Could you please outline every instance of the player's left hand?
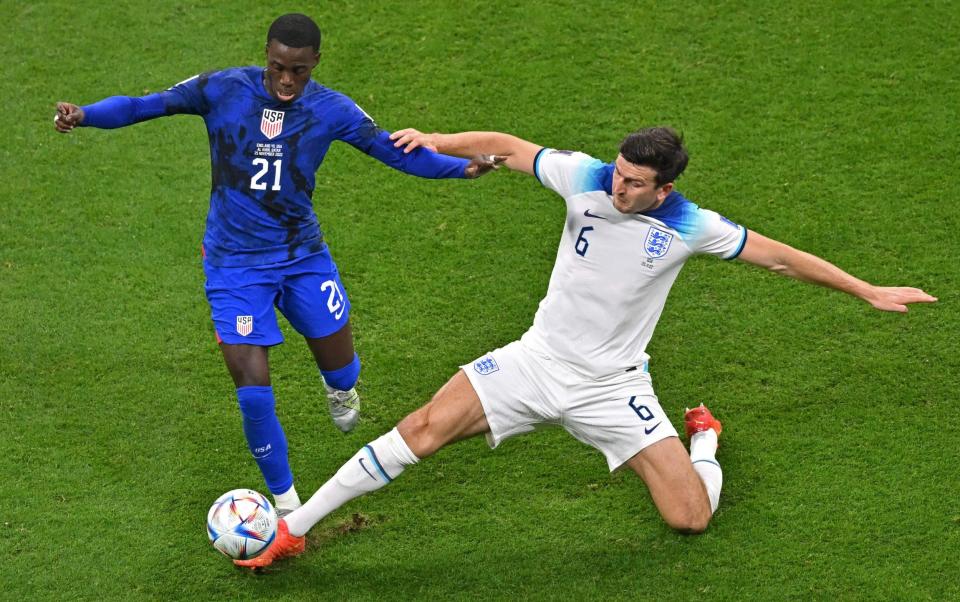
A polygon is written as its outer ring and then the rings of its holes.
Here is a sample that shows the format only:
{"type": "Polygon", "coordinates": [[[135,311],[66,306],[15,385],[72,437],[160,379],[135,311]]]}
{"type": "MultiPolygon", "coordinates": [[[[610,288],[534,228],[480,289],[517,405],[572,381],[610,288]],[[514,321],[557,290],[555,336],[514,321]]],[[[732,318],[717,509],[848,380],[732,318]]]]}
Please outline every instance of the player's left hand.
{"type": "Polygon", "coordinates": [[[494,155],[479,155],[471,160],[465,169],[465,174],[467,178],[472,179],[477,178],[491,171],[499,169],[500,165],[508,158],[506,156],[494,155]]]}
{"type": "Polygon", "coordinates": [[[908,311],[907,304],[914,303],[935,303],[938,299],[917,288],[907,287],[882,287],[874,286],[870,294],[864,299],[878,310],[904,313],[908,311]]]}
{"type": "Polygon", "coordinates": [[[389,138],[394,141],[394,147],[399,148],[403,147],[403,153],[409,153],[420,146],[434,152],[438,152],[437,143],[435,139],[435,134],[427,134],[413,128],[405,128],[392,133],[389,138]]]}
{"type": "Polygon", "coordinates": [[[54,125],[56,130],[61,133],[68,133],[73,130],[76,126],[82,123],[84,118],[84,112],[80,107],[74,104],[65,102],[58,102],[56,106],[56,113],[54,117],[54,125]]]}

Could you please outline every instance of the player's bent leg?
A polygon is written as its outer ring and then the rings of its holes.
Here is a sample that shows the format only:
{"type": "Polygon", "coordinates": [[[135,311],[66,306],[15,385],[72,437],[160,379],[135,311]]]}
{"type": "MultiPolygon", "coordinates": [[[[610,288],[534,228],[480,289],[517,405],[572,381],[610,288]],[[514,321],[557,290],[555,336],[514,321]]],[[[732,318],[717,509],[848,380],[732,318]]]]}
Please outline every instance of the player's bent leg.
{"type": "Polygon", "coordinates": [[[418,462],[420,458],[430,455],[445,444],[488,431],[488,426],[479,399],[471,384],[462,372],[458,372],[433,398],[429,403],[406,417],[397,427],[362,448],[299,509],[288,515],[285,520],[291,534],[297,536],[303,535],[319,521],[350,500],[383,487],[393,481],[409,466],[418,462]]]}
{"type": "Polygon", "coordinates": [[[669,437],[645,448],[625,463],[644,480],[659,511],[665,522],[672,528],[685,533],[700,533],[706,529],[712,515],[712,509],[705,485],[693,467],[690,456],[678,437],[669,437]]]}

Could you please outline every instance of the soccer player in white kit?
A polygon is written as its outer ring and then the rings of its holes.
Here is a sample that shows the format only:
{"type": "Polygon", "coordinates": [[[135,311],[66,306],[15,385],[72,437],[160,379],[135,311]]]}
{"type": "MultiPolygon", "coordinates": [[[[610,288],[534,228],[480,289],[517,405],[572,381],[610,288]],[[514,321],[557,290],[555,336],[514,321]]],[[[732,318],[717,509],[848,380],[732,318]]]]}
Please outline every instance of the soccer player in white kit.
{"type": "Polygon", "coordinates": [[[566,221],[546,296],[540,304],[532,327],[518,340],[466,364],[425,405],[402,420],[396,428],[363,447],[299,509],[281,519],[274,543],[259,558],[234,563],[255,568],[304,551],[306,532],[321,519],[351,499],[385,486],[405,469],[449,443],[483,433],[493,448],[508,437],[533,430],[537,425],[556,424],[603,453],[611,471],[625,465],[642,477],[665,523],[682,532],[697,533],[705,530],[719,502],[723,474],[715,456],[721,425],[702,404],[685,414],[685,430],[691,441],[689,454],[657,400],[649,375],[646,349],[671,287],[685,261],[694,254],[711,254],[727,260],[736,258],[794,278],[843,291],[864,300],[880,310],[906,312],[908,303],[937,301],[917,288],[873,286],[821,259],[762,236],[693,203],[674,190],[674,181],[687,166],[688,156],[679,136],[669,127],[643,129],[627,136],[614,163],[604,163],[583,153],[548,149],[504,133],[423,134],[413,129],[397,131],[390,137],[409,151],[422,146],[441,153],[465,157],[488,153],[511,169],[534,175],[543,185],[562,196],[567,206],[566,221]]]}

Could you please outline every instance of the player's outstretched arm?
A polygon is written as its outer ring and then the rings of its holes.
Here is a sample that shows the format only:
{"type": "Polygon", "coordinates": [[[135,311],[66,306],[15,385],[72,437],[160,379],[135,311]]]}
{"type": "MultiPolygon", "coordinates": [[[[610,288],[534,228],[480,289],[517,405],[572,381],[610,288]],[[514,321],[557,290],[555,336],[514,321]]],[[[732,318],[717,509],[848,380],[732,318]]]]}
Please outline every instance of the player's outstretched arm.
{"type": "Polygon", "coordinates": [[[142,97],[112,96],[82,107],[67,102],[58,102],[54,123],[56,130],[62,133],[67,133],[77,126],[111,129],[123,127],[162,116],[181,113],[201,114],[201,110],[196,105],[184,100],[184,91],[171,89],[163,92],[150,94],[142,97]]]}
{"type": "Polygon", "coordinates": [[[917,288],[907,287],[884,287],[876,286],[852,276],[834,265],[816,256],[793,248],[785,244],[750,231],[745,245],[738,259],[796,279],[845,292],[864,300],[881,311],[908,312],[907,305],[911,303],[929,303],[938,299],[917,288]]]}
{"type": "Polygon", "coordinates": [[[396,147],[403,147],[405,152],[409,152],[419,147],[424,147],[439,153],[462,157],[472,157],[480,155],[493,156],[499,165],[500,161],[510,169],[534,175],[534,160],[542,147],[512,135],[498,132],[467,132],[452,134],[431,133],[427,134],[412,128],[406,128],[393,133],[390,137],[396,147]]]}
{"type": "Polygon", "coordinates": [[[83,123],[84,117],[84,111],[78,106],[74,104],[65,102],[58,102],[56,106],[56,113],[54,117],[54,121],[55,129],[61,133],[69,133],[77,126],[83,123]]]}

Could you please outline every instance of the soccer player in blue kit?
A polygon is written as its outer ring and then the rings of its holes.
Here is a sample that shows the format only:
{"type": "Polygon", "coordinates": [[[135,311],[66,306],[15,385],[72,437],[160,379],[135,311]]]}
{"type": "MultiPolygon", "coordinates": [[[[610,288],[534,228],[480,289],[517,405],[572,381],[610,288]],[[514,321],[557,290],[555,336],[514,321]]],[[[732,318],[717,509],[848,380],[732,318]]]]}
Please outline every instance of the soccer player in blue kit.
{"type": "Polygon", "coordinates": [[[206,123],[211,151],[212,186],[202,250],[206,292],[220,348],[235,384],[246,440],[282,515],[300,506],[289,463],[287,441],[276,414],[269,372],[268,348],[283,341],[274,310],[276,306],[306,341],[320,371],[334,424],[347,433],[358,421],[359,398],[354,387],[360,370],[349,321],[350,303],[312,207],[315,174],[332,142],[339,139],[401,172],[428,178],[475,178],[496,167],[493,159],[482,157],[469,160],[441,155],[425,149],[407,154],[396,148],[387,133],[349,98],[310,79],[319,60],[321,32],[313,20],[302,14],[285,14],[274,21],[267,34],[266,68],[252,66],[202,73],[161,92],[141,97],[114,96],[83,107],[59,101],[53,123],[58,132],[67,133],[76,127],[117,128],[168,115],[184,114],[201,115],[206,123]]]}

